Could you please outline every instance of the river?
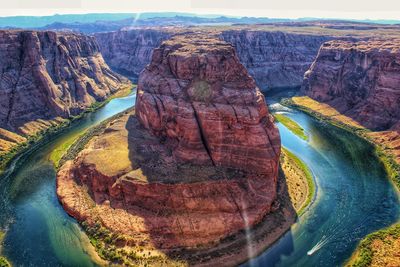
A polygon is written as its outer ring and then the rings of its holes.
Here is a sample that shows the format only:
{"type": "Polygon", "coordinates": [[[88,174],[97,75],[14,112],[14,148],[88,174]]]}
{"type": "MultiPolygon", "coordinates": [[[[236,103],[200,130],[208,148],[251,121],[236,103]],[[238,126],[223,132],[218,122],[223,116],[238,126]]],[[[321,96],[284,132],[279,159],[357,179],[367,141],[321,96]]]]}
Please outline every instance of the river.
{"type": "MultiPolygon", "coordinates": [[[[399,201],[397,193],[387,178],[381,166],[373,154],[372,148],[361,140],[340,130],[321,123],[302,113],[281,106],[276,103],[272,105],[276,111],[283,112],[301,125],[309,136],[308,143],[294,135],[283,126],[278,124],[282,138],[282,144],[305,161],[314,174],[317,190],[316,197],[308,209],[282,238],[260,256],[245,264],[245,266],[334,266],[341,265],[351,254],[359,239],[372,232],[389,225],[399,219],[399,201]]],[[[0,180],[0,188],[5,192],[0,210],[0,225],[7,228],[3,251],[6,257],[16,266],[95,266],[101,263],[89,241],[76,222],[64,212],[56,197],[55,188],[55,170],[49,158],[52,151],[88,128],[113,115],[134,105],[135,93],[126,97],[112,100],[102,108],[91,114],[87,114],[82,120],[50,142],[36,150],[24,159],[22,166],[18,168],[8,178],[0,180]]]]}
{"type": "Polygon", "coordinates": [[[388,226],[399,220],[400,209],[398,193],[386,174],[382,165],[374,155],[373,147],[354,135],[334,127],[318,121],[303,113],[277,104],[278,100],[270,99],[271,106],[274,111],[283,113],[303,127],[309,138],[308,142],[296,136],[281,124],[278,125],[283,145],[304,161],[312,171],[317,188],[314,200],[307,210],[282,238],[258,257],[243,265],[248,266],[339,266],[343,265],[355,249],[359,240],[368,234],[377,230],[388,226]]]}
{"type": "Polygon", "coordinates": [[[136,96],[134,92],[126,97],[113,99],[103,107],[95,112],[87,114],[70,128],[54,139],[29,155],[24,161],[23,165],[17,169],[9,178],[0,181],[0,187],[5,194],[1,203],[7,203],[0,206],[0,225],[7,228],[3,249],[3,254],[16,266],[95,266],[102,263],[88,239],[75,220],[67,215],[58,201],[55,190],[56,171],[50,159],[50,155],[53,150],[59,147],[65,142],[78,135],[90,127],[134,105],[136,96]]]}

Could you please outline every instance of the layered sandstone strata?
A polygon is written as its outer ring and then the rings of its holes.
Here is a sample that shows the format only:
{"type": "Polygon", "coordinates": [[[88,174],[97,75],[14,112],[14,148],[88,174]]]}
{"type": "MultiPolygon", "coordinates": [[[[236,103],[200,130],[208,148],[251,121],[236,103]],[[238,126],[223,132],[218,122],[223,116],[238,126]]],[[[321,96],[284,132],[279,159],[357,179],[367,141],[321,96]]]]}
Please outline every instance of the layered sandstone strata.
{"type": "Polygon", "coordinates": [[[396,161],[400,164],[400,45],[400,39],[384,39],[355,42],[337,41],[327,42],[322,46],[314,63],[306,74],[302,90],[305,94],[318,101],[325,103],[334,108],[342,115],[349,117],[360,125],[374,131],[368,135],[376,142],[388,148],[396,161]]]}
{"type": "Polygon", "coordinates": [[[5,142],[0,142],[0,147],[6,150],[13,142],[22,138],[10,137],[12,132],[26,136],[59,123],[64,118],[76,115],[83,111],[97,101],[102,101],[115,92],[123,85],[129,83],[126,79],[111,71],[104,61],[100,53],[99,48],[94,38],[70,33],[64,33],[29,31],[0,31],[0,128],[2,132],[0,137],[5,142]]]}
{"type": "Polygon", "coordinates": [[[57,192],[60,200],[67,212],[81,221],[98,222],[112,231],[129,237],[128,245],[139,244],[148,248],[170,250],[181,248],[191,249],[212,245],[226,237],[257,224],[276,207],[278,166],[280,151],[279,133],[265,104],[265,99],[239,60],[232,46],[214,37],[206,37],[199,35],[181,35],[164,42],[153,54],[152,61],[141,74],[139,79],[136,112],[130,112],[107,124],[102,134],[92,139],[73,161],[67,161],[58,173],[57,192]]]}
{"type": "MultiPolygon", "coordinates": [[[[245,29],[238,28],[216,29],[218,28],[199,29],[205,33],[212,32],[219,34],[218,38],[230,43],[235,47],[240,60],[255,80],[258,86],[263,90],[275,88],[300,87],[302,83],[304,73],[308,69],[315,58],[319,48],[323,42],[336,38],[332,35],[309,31],[295,33],[288,27],[280,29],[279,27],[274,31],[266,31],[261,27],[253,26],[245,29]]],[[[100,46],[101,51],[107,63],[115,70],[130,77],[137,78],[141,70],[150,63],[152,50],[159,46],[161,42],[182,31],[180,27],[174,28],[133,29],[95,34],[100,46]]]]}
{"type": "Polygon", "coordinates": [[[264,90],[282,88],[280,89],[300,87],[303,81],[304,74],[311,65],[315,58],[321,45],[326,41],[330,40],[337,37],[327,35],[320,33],[291,33],[290,27],[279,31],[272,31],[252,30],[248,29],[242,30],[230,30],[221,32],[221,38],[234,46],[243,65],[248,69],[250,74],[254,77],[258,85],[264,90]]]}
{"type": "Polygon", "coordinates": [[[177,37],[163,43],[161,47],[154,50],[151,64],[145,68],[140,77],[136,107],[138,117],[144,127],[156,135],[164,138],[174,146],[173,152],[176,158],[184,162],[232,167],[248,170],[252,169],[261,173],[266,173],[276,177],[276,160],[279,156],[280,144],[279,134],[274,126],[263,96],[256,86],[254,81],[240,62],[232,46],[215,38],[201,38],[191,35],[177,37]]]}
{"type": "Polygon", "coordinates": [[[146,65],[150,63],[153,49],[159,46],[163,40],[168,39],[174,32],[163,29],[133,29],[131,30],[123,30],[112,32],[96,33],[95,36],[99,44],[101,52],[107,63],[114,70],[135,80],[137,80],[140,73],[146,65]]]}
{"type": "Polygon", "coordinates": [[[315,61],[307,72],[302,89],[305,94],[318,101],[326,103],[335,108],[341,113],[352,118],[367,128],[374,130],[388,130],[399,121],[400,117],[400,40],[370,40],[372,41],[358,42],[334,41],[325,43],[321,48],[315,61]]]}

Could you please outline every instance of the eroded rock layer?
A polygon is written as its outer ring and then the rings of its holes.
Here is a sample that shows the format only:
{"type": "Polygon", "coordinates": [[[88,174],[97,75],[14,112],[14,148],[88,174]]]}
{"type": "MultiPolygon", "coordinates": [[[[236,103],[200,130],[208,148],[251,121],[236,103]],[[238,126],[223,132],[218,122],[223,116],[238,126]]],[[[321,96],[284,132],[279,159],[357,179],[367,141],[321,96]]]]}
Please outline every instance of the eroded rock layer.
{"type": "MultiPolygon", "coordinates": [[[[315,58],[322,43],[335,37],[317,32],[303,33],[291,33],[290,29],[284,28],[273,31],[265,31],[254,27],[250,29],[232,29],[222,30],[210,28],[206,30],[200,29],[206,34],[211,33],[217,34],[219,38],[234,45],[241,62],[249,72],[262,90],[268,90],[274,88],[301,87],[304,72],[308,69],[315,58]]],[[[140,72],[151,60],[151,53],[153,49],[159,46],[161,42],[183,31],[180,27],[174,28],[134,29],[113,32],[99,33],[95,35],[100,45],[101,51],[106,61],[112,68],[129,77],[137,78],[140,72]]]]}
{"type": "Polygon", "coordinates": [[[327,103],[336,108],[339,112],[352,118],[367,128],[374,130],[388,130],[400,120],[400,40],[371,40],[371,41],[361,42],[331,41],[326,43],[322,46],[316,59],[309,71],[307,71],[302,89],[307,95],[318,101],[327,103]]]}
{"type": "Polygon", "coordinates": [[[68,161],[58,173],[57,192],[61,202],[68,213],[82,221],[100,221],[107,229],[129,236],[130,242],[159,249],[193,248],[210,245],[239,231],[257,224],[272,210],[277,196],[278,163],[280,152],[280,141],[279,134],[267,109],[264,98],[239,60],[232,46],[214,37],[206,37],[199,35],[181,35],[164,42],[153,54],[152,61],[140,75],[136,107],[136,112],[128,113],[108,124],[102,134],[92,139],[73,161],[68,161]],[[96,204],[89,203],[87,193],[96,204]]]}
{"type": "Polygon", "coordinates": [[[200,164],[213,164],[219,166],[228,166],[247,170],[252,169],[259,172],[276,175],[276,159],[279,158],[280,144],[279,135],[268,112],[264,97],[257,88],[254,81],[240,62],[232,46],[215,38],[201,38],[191,35],[177,36],[169,41],[164,42],[160,48],[154,50],[152,61],[141,74],[138,86],[138,96],[136,101],[137,115],[144,127],[161,137],[166,138],[175,148],[173,152],[176,157],[182,161],[200,164]]]}
{"type": "Polygon", "coordinates": [[[58,117],[63,118],[78,114],[97,101],[102,101],[121,87],[122,83],[127,83],[126,79],[112,72],[104,61],[100,53],[99,48],[94,38],[70,33],[64,33],[29,31],[0,31],[0,127],[21,134],[30,134],[30,127],[22,127],[36,120],[43,120],[40,128],[46,128],[55,123],[54,119],[58,117]],[[51,120],[53,123],[44,123],[51,120]]]}
{"type": "Polygon", "coordinates": [[[134,30],[124,30],[113,32],[97,33],[95,36],[99,44],[102,55],[106,61],[114,70],[135,80],[137,80],[140,73],[146,65],[150,63],[152,53],[153,49],[159,46],[163,40],[168,39],[174,32],[160,29],[136,29],[134,30]]]}
{"type": "Polygon", "coordinates": [[[300,87],[302,83],[304,74],[312,64],[318,52],[319,48],[325,41],[333,39],[335,37],[322,34],[299,34],[281,31],[272,32],[270,31],[250,30],[238,30],[222,31],[221,38],[234,46],[243,65],[248,69],[250,74],[254,77],[258,85],[264,90],[280,88],[282,89],[300,87]]]}

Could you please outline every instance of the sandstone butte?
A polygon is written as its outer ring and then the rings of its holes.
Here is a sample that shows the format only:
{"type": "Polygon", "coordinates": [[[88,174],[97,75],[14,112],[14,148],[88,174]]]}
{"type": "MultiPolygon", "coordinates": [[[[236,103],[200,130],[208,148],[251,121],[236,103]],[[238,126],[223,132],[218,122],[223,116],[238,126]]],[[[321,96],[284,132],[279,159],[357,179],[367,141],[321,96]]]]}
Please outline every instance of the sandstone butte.
{"type": "MultiPolygon", "coordinates": [[[[103,133],[91,139],[74,160],[66,161],[57,174],[57,193],[60,201],[67,212],[80,221],[90,224],[99,223],[112,232],[125,236],[126,241],[122,246],[141,246],[151,250],[167,251],[214,247],[220,240],[259,224],[265,216],[278,208],[277,198],[278,168],[281,144],[279,133],[267,108],[264,97],[245,68],[240,62],[233,47],[216,37],[189,33],[173,37],[154,50],[151,63],[140,73],[135,111],[128,112],[106,125],[103,133]]],[[[269,233],[277,238],[273,228],[269,233]]],[[[288,228],[282,227],[280,235],[288,228]]],[[[245,260],[246,256],[235,260],[245,260]]]]}
{"type": "Polygon", "coordinates": [[[400,164],[400,111],[400,39],[373,39],[371,40],[354,42],[337,40],[324,43],[321,47],[317,57],[311,67],[306,73],[302,89],[305,94],[316,100],[327,104],[341,114],[349,118],[359,125],[373,131],[370,135],[377,143],[383,144],[390,149],[396,161],[400,164]]]}
{"type": "Polygon", "coordinates": [[[130,84],[128,80],[110,70],[100,53],[98,44],[94,38],[78,34],[68,33],[59,33],[48,31],[35,31],[1,30],[0,35],[0,155],[13,147],[17,144],[26,141],[27,137],[34,135],[42,130],[61,123],[64,119],[77,115],[97,101],[102,101],[112,94],[118,91],[121,87],[130,84]]]}

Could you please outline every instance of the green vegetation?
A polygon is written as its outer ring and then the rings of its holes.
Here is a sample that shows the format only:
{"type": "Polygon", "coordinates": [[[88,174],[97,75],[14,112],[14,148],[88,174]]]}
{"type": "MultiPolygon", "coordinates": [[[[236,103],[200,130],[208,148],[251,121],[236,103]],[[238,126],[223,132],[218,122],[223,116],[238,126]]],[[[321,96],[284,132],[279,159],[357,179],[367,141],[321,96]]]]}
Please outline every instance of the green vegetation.
{"type": "Polygon", "coordinates": [[[0,267],[11,267],[11,265],[7,259],[1,256],[0,257],[0,267]]]}
{"type": "MultiPolygon", "coordinates": [[[[308,114],[313,117],[347,131],[364,140],[373,146],[376,157],[380,160],[384,167],[387,174],[394,183],[398,190],[400,190],[400,165],[395,160],[388,147],[382,144],[375,143],[370,135],[371,131],[358,125],[357,125],[340,115],[334,114],[330,116],[326,114],[321,114],[321,112],[327,113],[326,109],[321,111],[321,107],[314,107],[311,110],[310,105],[304,105],[297,103],[292,99],[283,99],[280,104],[298,109],[308,114]]],[[[347,265],[357,267],[370,266],[374,256],[374,251],[372,247],[372,243],[377,240],[382,240],[384,243],[391,242],[387,239],[391,237],[398,239],[400,238],[400,222],[390,227],[377,231],[366,236],[359,244],[356,250],[353,254],[347,265]]]]}
{"type": "Polygon", "coordinates": [[[305,210],[311,202],[315,194],[315,186],[313,177],[311,172],[307,165],[299,158],[294,154],[284,147],[282,147],[283,152],[296,166],[298,168],[303,172],[307,183],[308,189],[308,193],[306,199],[301,207],[298,211],[299,216],[304,213],[305,210]]]}
{"type": "Polygon", "coordinates": [[[345,119],[339,120],[343,118],[341,116],[337,116],[337,114],[333,114],[333,116],[325,115],[321,114],[321,113],[303,105],[295,103],[292,99],[283,99],[280,104],[295,108],[302,111],[307,114],[319,120],[342,129],[353,134],[358,137],[363,139],[375,147],[375,154],[380,161],[383,165],[388,175],[395,184],[400,191],[400,165],[396,163],[393,156],[390,152],[388,148],[381,144],[377,144],[368,134],[372,132],[367,129],[356,125],[352,122],[345,119]]]}
{"type": "Polygon", "coordinates": [[[74,159],[78,154],[82,150],[83,150],[86,145],[93,137],[102,133],[108,124],[110,122],[116,119],[129,112],[135,108],[131,108],[115,115],[105,120],[99,124],[95,126],[90,128],[86,131],[77,136],[71,137],[66,143],[60,151],[56,153],[53,158],[58,159],[57,164],[57,168],[63,165],[66,161],[74,159]]]}
{"type": "Polygon", "coordinates": [[[347,266],[356,267],[363,267],[370,266],[372,262],[374,254],[374,250],[372,246],[374,241],[379,240],[385,243],[390,243],[387,245],[391,246],[393,245],[389,240],[388,242],[388,237],[391,237],[395,239],[400,239],[400,223],[392,226],[378,231],[370,234],[360,242],[356,252],[353,256],[348,262],[347,266]]]}
{"type": "Polygon", "coordinates": [[[282,105],[295,108],[304,112],[315,118],[333,125],[350,132],[361,131],[369,131],[354,122],[354,121],[347,119],[342,115],[332,108],[330,108],[327,106],[309,98],[303,97],[294,97],[289,99],[287,98],[282,100],[281,103],[282,105]]]}
{"type": "MultiPolygon", "coordinates": [[[[93,112],[98,109],[102,107],[110,101],[115,98],[127,96],[133,91],[134,85],[128,85],[123,88],[102,102],[97,102],[83,112],[76,116],[66,119],[62,122],[42,130],[38,132],[34,135],[27,137],[27,141],[14,146],[11,150],[6,153],[0,155],[0,177],[9,165],[12,160],[17,156],[23,154],[29,150],[34,148],[42,144],[42,142],[46,142],[53,137],[59,134],[64,130],[68,128],[72,123],[82,118],[85,114],[93,112]]],[[[51,160],[55,163],[56,167],[62,156],[66,151],[69,147],[75,140],[67,140],[66,144],[61,147],[51,155],[51,160]]]]}
{"type": "Polygon", "coordinates": [[[63,156],[68,150],[71,146],[83,133],[78,133],[80,134],[70,136],[67,140],[55,149],[54,149],[50,155],[50,159],[54,164],[57,169],[59,167],[59,163],[63,156]]]}
{"type": "Polygon", "coordinates": [[[4,154],[0,155],[0,175],[5,171],[12,159],[13,159],[18,155],[22,154],[26,152],[30,149],[32,149],[39,145],[41,141],[46,141],[50,138],[58,134],[64,129],[71,125],[72,120],[65,120],[59,124],[50,127],[39,131],[34,135],[27,137],[27,141],[19,144],[15,146],[8,152],[4,154]]]}
{"type": "Polygon", "coordinates": [[[109,260],[114,263],[118,263],[120,264],[124,263],[122,250],[116,248],[116,243],[126,243],[123,237],[118,236],[118,234],[112,233],[108,230],[106,228],[102,227],[100,223],[95,223],[93,226],[83,221],[82,226],[87,234],[92,244],[96,249],[100,257],[104,259],[109,260]]]}
{"type": "Polygon", "coordinates": [[[99,256],[105,260],[112,262],[110,263],[126,266],[181,266],[185,265],[184,263],[170,259],[164,255],[151,250],[149,250],[139,244],[135,244],[135,242],[128,237],[115,233],[113,233],[104,227],[98,222],[91,224],[87,222],[81,222],[82,227],[87,234],[91,243],[95,248],[99,256]]]}
{"type": "Polygon", "coordinates": [[[0,230],[0,267],[11,267],[11,264],[10,263],[5,257],[1,256],[1,249],[2,245],[5,235],[5,233],[4,232],[0,230]]]}
{"type": "Polygon", "coordinates": [[[288,117],[282,114],[274,114],[274,116],[277,120],[277,121],[281,123],[292,132],[296,135],[302,139],[307,141],[308,140],[308,136],[305,133],[303,128],[298,124],[294,121],[288,117]]]}
{"type": "Polygon", "coordinates": [[[212,90],[210,89],[210,85],[205,81],[196,81],[193,86],[193,94],[194,100],[198,101],[207,102],[209,101],[211,96],[212,96],[212,90]]]}

